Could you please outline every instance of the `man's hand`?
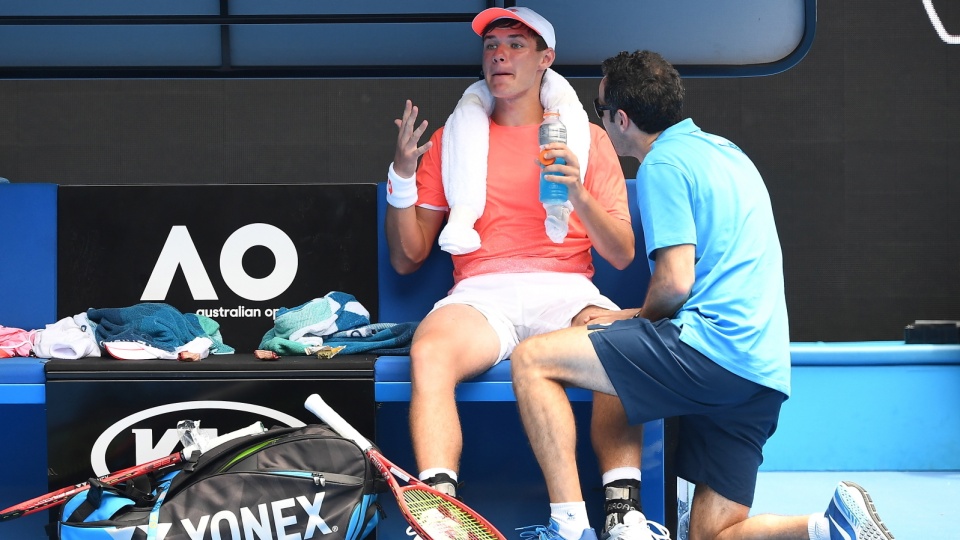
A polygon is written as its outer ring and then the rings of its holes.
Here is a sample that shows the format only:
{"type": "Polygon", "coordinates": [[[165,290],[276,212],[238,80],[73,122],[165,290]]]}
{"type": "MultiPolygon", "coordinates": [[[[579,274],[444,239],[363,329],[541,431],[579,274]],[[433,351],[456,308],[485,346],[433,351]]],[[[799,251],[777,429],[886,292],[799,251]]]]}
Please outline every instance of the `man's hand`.
{"type": "Polygon", "coordinates": [[[590,306],[580,312],[572,321],[572,326],[595,324],[607,324],[619,320],[623,320],[631,318],[641,311],[639,308],[615,311],[594,306],[590,306]]]}
{"type": "Polygon", "coordinates": [[[393,120],[398,129],[398,136],[393,168],[397,175],[403,178],[410,178],[415,174],[418,160],[432,145],[430,141],[418,146],[419,142],[429,123],[425,120],[415,127],[418,114],[418,107],[414,106],[411,100],[407,100],[405,106],[402,118],[393,120]]]}

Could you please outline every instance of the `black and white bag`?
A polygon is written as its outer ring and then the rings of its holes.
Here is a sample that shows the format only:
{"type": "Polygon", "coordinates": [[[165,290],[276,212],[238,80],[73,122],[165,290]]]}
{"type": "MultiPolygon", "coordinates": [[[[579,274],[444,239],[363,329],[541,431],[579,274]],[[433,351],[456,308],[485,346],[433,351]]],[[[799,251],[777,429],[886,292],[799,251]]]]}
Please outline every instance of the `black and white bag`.
{"type": "Polygon", "coordinates": [[[311,425],[301,428],[275,428],[262,434],[224,443],[203,454],[195,461],[159,476],[148,476],[113,486],[91,481],[92,488],[75,496],[64,505],[58,527],[60,540],[263,540],[277,538],[340,540],[360,540],[371,532],[379,521],[380,509],[376,499],[383,486],[382,480],[354,442],[341,437],[325,426],[311,425]]]}

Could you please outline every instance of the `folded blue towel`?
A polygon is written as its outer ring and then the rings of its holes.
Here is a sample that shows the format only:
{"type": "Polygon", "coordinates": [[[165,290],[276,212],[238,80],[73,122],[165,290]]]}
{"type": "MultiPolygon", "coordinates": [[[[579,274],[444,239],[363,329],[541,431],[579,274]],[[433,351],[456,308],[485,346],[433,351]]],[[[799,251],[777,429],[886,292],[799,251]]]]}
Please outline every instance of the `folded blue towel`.
{"type": "Polygon", "coordinates": [[[369,325],[346,331],[335,333],[325,339],[324,344],[331,347],[345,346],[340,354],[350,354],[371,353],[383,355],[405,355],[409,354],[412,338],[419,322],[407,322],[405,323],[381,323],[369,325]]]}
{"type": "Polygon", "coordinates": [[[87,309],[87,318],[96,325],[95,333],[98,343],[117,341],[129,341],[142,343],[167,352],[172,352],[199,337],[208,337],[196,316],[186,316],[170,305],[161,303],[142,303],[127,307],[119,308],[87,309]]]}

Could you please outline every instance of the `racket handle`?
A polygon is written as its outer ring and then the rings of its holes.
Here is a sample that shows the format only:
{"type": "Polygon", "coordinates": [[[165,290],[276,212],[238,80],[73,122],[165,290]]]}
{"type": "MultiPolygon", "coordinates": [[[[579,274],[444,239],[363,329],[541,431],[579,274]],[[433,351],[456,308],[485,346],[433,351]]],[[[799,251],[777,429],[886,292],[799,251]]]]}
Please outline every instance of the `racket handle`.
{"type": "Polygon", "coordinates": [[[313,394],[307,398],[304,405],[306,409],[315,415],[339,434],[344,437],[353,440],[360,448],[364,452],[371,448],[372,444],[342,417],[325,402],[322,399],[318,394],[313,394]]]}
{"type": "Polygon", "coordinates": [[[258,421],[251,425],[225,434],[206,441],[202,441],[198,443],[184,448],[182,452],[184,458],[189,459],[194,452],[204,453],[213,448],[228,441],[250,435],[260,434],[266,431],[265,425],[258,421]]]}

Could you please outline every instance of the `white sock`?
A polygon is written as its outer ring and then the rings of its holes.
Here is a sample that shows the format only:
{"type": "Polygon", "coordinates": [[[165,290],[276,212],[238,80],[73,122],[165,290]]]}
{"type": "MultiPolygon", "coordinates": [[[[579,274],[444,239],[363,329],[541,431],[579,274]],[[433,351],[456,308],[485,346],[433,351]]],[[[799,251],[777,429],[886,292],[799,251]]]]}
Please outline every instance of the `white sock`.
{"type": "Polygon", "coordinates": [[[569,540],[579,540],[582,535],[583,530],[590,528],[586,507],[584,501],[577,502],[557,503],[550,503],[551,514],[550,517],[559,525],[559,534],[563,537],[569,540]]]}
{"type": "Polygon", "coordinates": [[[618,467],[602,473],[602,485],[606,485],[617,480],[634,480],[641,481],[641,473],[639,468],[633,467],[618,467]]]}
{"type": "Polygon", "coordinates": [[[811,514],[808,523],[808,533],[811,540],[830,540],[829,523],[827,517],[822,514],[818,514],[811,514]]]}

